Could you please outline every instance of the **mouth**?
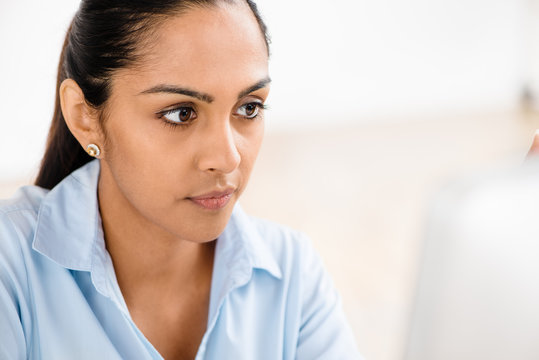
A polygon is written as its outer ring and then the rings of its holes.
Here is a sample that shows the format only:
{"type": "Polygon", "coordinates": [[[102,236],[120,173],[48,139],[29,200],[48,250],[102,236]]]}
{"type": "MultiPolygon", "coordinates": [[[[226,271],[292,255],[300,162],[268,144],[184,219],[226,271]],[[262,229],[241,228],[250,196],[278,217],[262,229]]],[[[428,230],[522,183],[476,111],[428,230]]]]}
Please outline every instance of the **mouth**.
{"type": "Polygon", "coordinates": [[[228,203],[232,196],[235,191],[235,188],[231,188],[221,191],[214,191],[199,196],[191,197],[186,198],[191,201],[195,204],[205,209],[210,210],[218,210],[224,208],[228,203]]]}

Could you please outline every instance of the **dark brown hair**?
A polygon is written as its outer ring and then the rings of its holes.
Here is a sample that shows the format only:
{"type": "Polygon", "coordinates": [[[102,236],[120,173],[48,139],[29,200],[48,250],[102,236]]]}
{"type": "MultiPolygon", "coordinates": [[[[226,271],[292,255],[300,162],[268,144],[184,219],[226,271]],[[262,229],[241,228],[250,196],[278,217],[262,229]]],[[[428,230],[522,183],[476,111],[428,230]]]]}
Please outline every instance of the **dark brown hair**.
{"type": "MultiPolygon", "coordinates": [[[[62,82],[69,78],[73,79],[81,89],[89,106],[101,111],[110,96],[110,80],[113,73],[119,69],[124,68],[135,63],[139,57],[138,48],[141,42],[159,21],[169,16],[179,14],[193,7],[217,5],[219,1],[234,2],[234,0],[82,0],[79,9],[75,15],[67,32],[60,58],[57,78],[55,107],[45,152],[35,184],[44,188],[51,189],[72,172],[93,159],[84,150],[67,127],[60,107],[59,89],[62,82]]],[[[246,1],[253,13],[264,36],[269,53],[269,39],[266,26],[261,17],[255,3],[251,0],[239,0],[246,1]]]]}

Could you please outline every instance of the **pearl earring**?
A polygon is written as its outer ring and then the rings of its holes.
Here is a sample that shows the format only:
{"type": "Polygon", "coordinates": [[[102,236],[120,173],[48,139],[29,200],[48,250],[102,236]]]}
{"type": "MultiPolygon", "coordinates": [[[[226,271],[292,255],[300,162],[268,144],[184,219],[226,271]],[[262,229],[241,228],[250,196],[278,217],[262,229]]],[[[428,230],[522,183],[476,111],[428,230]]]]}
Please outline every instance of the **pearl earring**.
{"type": "Polygon", "coordinates": [[[87,153],[91,156],[94,157],[98,157],[100,154],[100,150],[98,146],[94,144],[89,144],[86,149],[87,153]]]}

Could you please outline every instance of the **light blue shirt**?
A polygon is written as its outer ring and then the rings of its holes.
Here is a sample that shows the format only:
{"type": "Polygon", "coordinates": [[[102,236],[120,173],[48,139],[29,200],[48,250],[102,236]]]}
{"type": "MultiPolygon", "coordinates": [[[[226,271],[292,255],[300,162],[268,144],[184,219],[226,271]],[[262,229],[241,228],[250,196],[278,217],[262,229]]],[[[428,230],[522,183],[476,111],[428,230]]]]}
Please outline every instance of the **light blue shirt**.
{"type": "MultiPolygon", "coordinates": [[[[99,173],[99,160],[94,160],[71,174],[50,191],[34,186],[22,187],[11,200],[0,201],[0,359],[163,359],[133,322],[117,282],[111,258],[106,250],[97,198],[97,184],[99,173]]],[[[226,228],[216,243],[207,328],[197,352],[196,359],[240,360],[289,359],[359,359],[352,333],[344,317],[338,295],[320,259],[304,235],[273,223],[248,217],[237,204],[226,228]]]]}

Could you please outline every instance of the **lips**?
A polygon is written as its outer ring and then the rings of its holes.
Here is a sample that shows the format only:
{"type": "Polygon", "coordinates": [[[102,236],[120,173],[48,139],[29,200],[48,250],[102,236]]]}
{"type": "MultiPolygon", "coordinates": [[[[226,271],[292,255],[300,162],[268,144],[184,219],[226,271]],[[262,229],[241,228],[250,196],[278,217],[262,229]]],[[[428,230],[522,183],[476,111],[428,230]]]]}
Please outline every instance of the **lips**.
{"type": "Polygon", "coordinates": [[[226,206],[233,194],[235,189],[231,188],[223,191],[214,191],[203,195],[187,198],[194,203],[206,209],[211,210],[217,210],[222,208],[226,206]]]}

